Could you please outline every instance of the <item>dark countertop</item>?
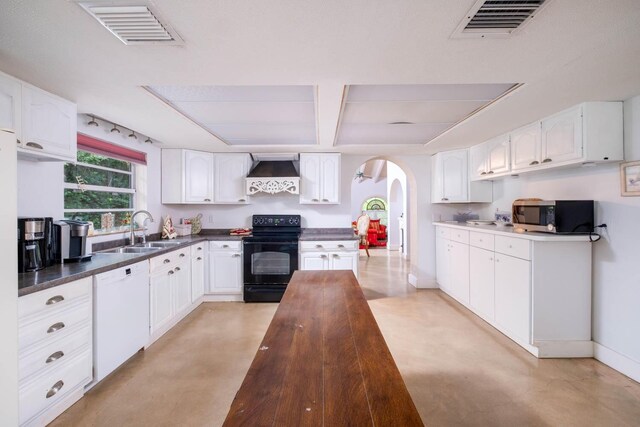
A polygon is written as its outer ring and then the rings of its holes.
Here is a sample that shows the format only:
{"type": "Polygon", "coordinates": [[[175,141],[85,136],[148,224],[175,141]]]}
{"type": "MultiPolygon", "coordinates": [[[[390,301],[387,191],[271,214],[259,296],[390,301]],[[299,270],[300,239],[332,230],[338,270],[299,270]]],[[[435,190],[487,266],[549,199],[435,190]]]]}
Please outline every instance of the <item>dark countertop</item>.
{"type": "Polygon", "coordinates": [[[229,240],[240,240],[245,236],[230,236],[227,230],[223,231],[215,230],[202,230],[202,234],[182,237],[175,239],[183,244],[170,247],[147,253],[124,254],[106,253],[94,253],[90,261],[58,264],[36,272],[18,274],[18,293],[19,297],[81,279],[152,258],[202,241],[229,240]]]}
{"type": "MultiPolygon", "coordinates": [[[[231,240],[242,240],[245,236],[229,235],[229,229],[203,229],[199,235],[180,237],[174,240],[183,244],[161,249],[150,253],[120,254],[95,252],[90,261],[59,264],[46,268],[37,272],[18,274],[18,295],[22,296],[57,286],[146,260],[202,241],[231,240]]],[[[303,230],[299,240],[358,240],[351,228],[308,228],[303,230]]],[[[101,250],[108,249],[105,244],[100,246],[101,250]]]]}
{"type": "Polygon", "coordinates": [[[307,228],[303,230],[299,240],[304,241],[320,241],[343,240],[358,240],[358,236],[354,232],[352,228],[307,228]]]}

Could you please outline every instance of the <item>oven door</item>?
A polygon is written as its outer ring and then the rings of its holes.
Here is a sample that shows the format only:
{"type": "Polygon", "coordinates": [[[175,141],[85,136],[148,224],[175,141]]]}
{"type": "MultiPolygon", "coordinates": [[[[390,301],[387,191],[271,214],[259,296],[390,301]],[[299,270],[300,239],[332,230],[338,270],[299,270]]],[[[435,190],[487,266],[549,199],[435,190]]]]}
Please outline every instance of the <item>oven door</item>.
{"type": "Polygon", "coordinates": [[[294,271],[298,269],[298,245],[297,241],[279,241],[256,240],[248,241],[244,240],[244,285],[270,285],[274,284],[283,285],[287,285],[294,271]]]}

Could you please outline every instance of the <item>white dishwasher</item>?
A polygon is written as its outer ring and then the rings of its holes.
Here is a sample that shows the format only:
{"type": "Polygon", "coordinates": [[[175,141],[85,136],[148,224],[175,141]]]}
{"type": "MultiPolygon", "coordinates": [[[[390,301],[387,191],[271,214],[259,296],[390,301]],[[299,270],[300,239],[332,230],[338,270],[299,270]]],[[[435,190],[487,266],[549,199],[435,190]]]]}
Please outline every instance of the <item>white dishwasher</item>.
{"type": "Polygon", "coordinates": [[[147,344],[149,337],[149,265],[148,260],[94,276],[93,286],[94,290],[94,344],[93,348],[94,364],[94,384],[99,382],[147,344]]]}

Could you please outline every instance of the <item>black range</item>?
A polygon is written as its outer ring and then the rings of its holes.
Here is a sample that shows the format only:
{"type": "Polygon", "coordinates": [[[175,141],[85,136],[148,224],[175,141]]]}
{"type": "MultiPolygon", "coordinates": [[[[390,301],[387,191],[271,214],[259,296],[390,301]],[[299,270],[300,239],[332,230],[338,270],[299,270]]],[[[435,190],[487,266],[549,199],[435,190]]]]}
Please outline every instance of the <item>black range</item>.
{"type": "Polygon", "coordinates": [[[254,215],[252,219],[253,235],[243,239],[244,281],[244,302],[279,302],[294,271],[298,269],[298,241],[301,231],[301,215],[254,215]]]}

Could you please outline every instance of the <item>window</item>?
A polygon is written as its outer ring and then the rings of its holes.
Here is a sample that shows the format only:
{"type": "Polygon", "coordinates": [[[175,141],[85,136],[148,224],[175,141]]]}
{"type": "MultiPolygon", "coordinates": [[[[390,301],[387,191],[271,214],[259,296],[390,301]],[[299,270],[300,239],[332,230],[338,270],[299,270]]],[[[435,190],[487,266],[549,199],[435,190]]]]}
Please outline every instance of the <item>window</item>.
{"type": "Polygon", "coordinates": [[[146,153],[133,150],[82,134],[78,134],[78,143],[77,162],[64,164],[64,208],[65,218],[92,221],[95,229],[102,231],[116,231],[120,228],[129,226],[129,219],[134,210],[146,208],[146,153]],[[105,229],[102,224],[103,214],[113,213],[113,228],[105,229]]]}

